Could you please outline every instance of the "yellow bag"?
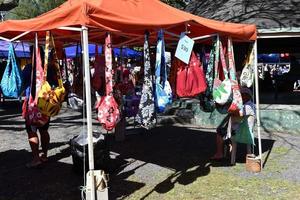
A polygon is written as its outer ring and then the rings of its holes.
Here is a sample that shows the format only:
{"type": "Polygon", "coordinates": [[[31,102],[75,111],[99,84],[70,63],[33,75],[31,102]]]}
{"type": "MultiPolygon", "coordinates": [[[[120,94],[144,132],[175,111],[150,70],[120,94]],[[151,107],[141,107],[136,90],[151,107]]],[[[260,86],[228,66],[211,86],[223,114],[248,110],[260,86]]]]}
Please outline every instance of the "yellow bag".
{"type": "Polygon", "coordinates": [[[60,71],[60,67],[59,67],[57,55],[55,50],[55,46],[53,38],[49,31],[47,31],[46,35],[45,52],[44,73],[44,78],[43,83],[40,90],[38,94],[38,108],[42,114],[44,114],[48,116],[54,116],[58,114],[61,108],[61,105],[64,99],[65,93],[65,88],[63,87],[62,78],[60,71]],[[59,86],[53,89],[51,88],[50,84],[46,81],[47,77],[48,60],[49,48],[49,42],[51,39],[51,44],[54,50],[53,53],[53,59],[55,59],[55,65],[57,73],[58,80],[58,84],[59,86]]]}

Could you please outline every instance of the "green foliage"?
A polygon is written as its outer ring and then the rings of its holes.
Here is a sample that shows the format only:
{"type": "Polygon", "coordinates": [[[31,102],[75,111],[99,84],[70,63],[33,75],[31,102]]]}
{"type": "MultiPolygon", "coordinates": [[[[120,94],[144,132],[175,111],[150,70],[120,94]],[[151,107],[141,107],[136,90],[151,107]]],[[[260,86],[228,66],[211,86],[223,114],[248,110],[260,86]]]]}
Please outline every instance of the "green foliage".
{"type": "MultiPolygon", "coordinates": [[[[65,2],[67,0],[19,0],[19,6],[14,9],[13,9],[7,14],[6,19],[24,19],[33,18],[55,8],[65,2]]],[[[184,9],[187,5],[188,0],[160,0],[163,2],[180,9],[184,9]]]]}
{"type": "Polygon", "coordinates": [[[55,8],[65,2],[67,0],[20,0],[19,2],[19,6],[9,12],[6,18],[9,19],[24,19],[33,18],[46,12],[55,8]]]}

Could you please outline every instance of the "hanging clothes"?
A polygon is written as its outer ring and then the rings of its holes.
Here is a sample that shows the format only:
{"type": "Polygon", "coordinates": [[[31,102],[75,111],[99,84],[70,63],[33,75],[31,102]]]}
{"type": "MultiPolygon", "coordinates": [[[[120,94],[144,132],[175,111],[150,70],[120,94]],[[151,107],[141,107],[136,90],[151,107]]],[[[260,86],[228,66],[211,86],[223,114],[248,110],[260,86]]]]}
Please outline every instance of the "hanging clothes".
{"type": "Polygon", "coordinates": [[[144,77],[142,91],[141,100],[139,105],[139,109],[138,113],[136,117],[137,122],[143,127],[147,129],[150,129],[154,127],[156,123],[156,119],[155,106],[154,97],[153,82],[150,63],[150,53],[148,41],[149,37],[149,33],[145,33],[144,52],[144,77]]]}

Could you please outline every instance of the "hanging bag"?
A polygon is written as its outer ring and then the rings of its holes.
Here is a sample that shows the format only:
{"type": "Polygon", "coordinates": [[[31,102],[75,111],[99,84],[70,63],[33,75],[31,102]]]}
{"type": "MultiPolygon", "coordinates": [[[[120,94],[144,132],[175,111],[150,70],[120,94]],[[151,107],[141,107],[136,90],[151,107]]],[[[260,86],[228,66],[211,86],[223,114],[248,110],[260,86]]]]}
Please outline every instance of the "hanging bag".
{"type": "Polygon", "coordinates": [[[182,61],[178,61],[179,66],[177,66],[178,70],[177,72],[176,87],[176,92],[179,97],[194,97],[205,91],[207,87],[203,67],[200,61],[194,52],[192,52],[190,60],[188,65],[185,65],[182,61]]]}
{"type": "Polygon", "coordinates": [[[216,39],[213,43],[213,46],[210,52],[209,59],[206,70],[206,78],[207,88],[205,92],[201,97],[201,99],[200,104],[203,111],[208,112],[212,112],[215,108],[215,103],[213,99],[213,92],[214,74],[214,65],[217,45],[217,41],[216,39]]]}
{"type": "Polygon", "coordinates": [[[1,81],[1,86],[2,92],[5,97],[18,98],[22,92],[22,84],[23,82],[21,74],[22,73],[20,68],[17,64],[14,49],[12,43],[11,45],[10,43],[9,48],[7,64],[1,81]]]}
{"type": "Polygon", "coordinates": [[[253,85],[254,77],[254,45],[250,45],[248,53],[244,67],[241,74],[240,80],[241,86],[250,87],[253,85]]]}
{"type": "Polygon", "coordinates": [[[213,98],[217,104],[222,105],[224,105],[230,101],[231,101],[232,90],[231,87],[231,82],[228,76],[227,66],[224,54],[223,46],[218,36],[217,38],[217,43],[215,65],[215,75],[213,89],[213,98]],[[223,72],[224,76],[224,80],[220,80],[219,62],[219,58],[220,56],[222,68],[221,69],[223,72]]]}
{"type": "Polygon", "coordinates": [[[23,117],[25,116],[27,126],[28,125],[30,125],[40,127],[44,126],[49,120],[50,118],[46,115],[41,113],[38,108],[37,104],[38,98],[38,94],[41,88],[43,79],[43,71],[41,59],[40,54],[40,50],[38,46],[36,49],[35,47],[35,51],[33,54],[32,64],[31,79],[31,85],[30,89],[29,100],[25,99],[23,106],[23,117]]]}
{"type": "Polygon", "coordinates": [[[164,41],[163,32],[161,29],[158,34],[158,40],[156,54],[155,76],[156,76],[155,86],[156,96],[156,103],[157,111],[160,112],[164,112],[165,109],[167,105],[172,103],[172,92],[171,87],[167,79],[167,74],[165,58],[165,46],[164,41]]]}
{"type": "Polygon", "coordinates": [[[139,105],[139,109],[138,113],[136,117],[137,122],[143,127],[147,129],[153,128],[155,126],[156,122],[156,117],[155,108],[153,84],[151,69],[150,62],[150,53],[148,41],[149,37],[148,31],[145,35],[144,50],[144,78],[143,82],[141,99],[139,105]]]}
{"type": "Polygon", "coordinates": [[[239,127],[235,133],[234,137],[233,135],[233,140],[238,143],[251,144],[255,145],[254,141],[254,137],[253,133],[249,127],[248,124],[248,116],[245,116],[239,126],[239,127]]]}
{"type": "Polygon", "coordinates": [[[120,119],[120,115],[119,106],[116,101],[113,95],[113,79],[112,58],[112,50],[111,37],[109,33],[108,33],[105,40],[105,60],[106,66],[105,70],[106,90],[106,96],[102,97],[100,101],[96,107],[97,109],[98,107],[98,119],[103,128],[109,131],[111,131],[116,126],[120,119]]]}
{"type": "MultiPolygon", "coordinates": [[[[228,107],[228,112],[231,113],[239,111],[242,112],[243,104],[242,98],[241,96],[240,89],[236,76],[236,72],[234,58],[234,53],[233,49],[232,40],[231,38],[228,38],[228,53],[229,69],[229,73],[231,82],[232,90],[232,102],[229,108],[228,107]]],[[[241,112],[240,114],[242,115],[241,112]]]]}
{"type": "Polygon", "coordinates": [[[62,103],[64,99],[65,93],[65,89],[63,85],[62,78],[60,71],[60,67],[58,63],[58,59],[56,53],[54,40],[52,34],[50,37],[50,32],[48,31],[47,30],[46,35],[45,53],[44,72],[43,83],[41,88],[38,94],[38,107],[41,112],[42,113],[48,116],[54,116],[58,114],[61,108],[62,103]],[[53,89],[50,85],[47,80],[48,60],[49,53],[49,49],[50,41],[53,48],[53,56],[55,69],[57,74],[56,73],[58,80],[58,87],[57,87],[53,89]]]}

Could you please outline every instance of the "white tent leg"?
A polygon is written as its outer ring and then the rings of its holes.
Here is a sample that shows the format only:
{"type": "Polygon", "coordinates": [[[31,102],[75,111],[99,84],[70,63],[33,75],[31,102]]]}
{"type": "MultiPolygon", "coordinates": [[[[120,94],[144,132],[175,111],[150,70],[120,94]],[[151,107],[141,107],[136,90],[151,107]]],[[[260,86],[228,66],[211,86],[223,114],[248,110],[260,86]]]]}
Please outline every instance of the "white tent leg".
{"type": "Polygon", "coordinates": [[[254,53],[255,57],[254,64],[255,82],[255,87],[256,107],[257,125],[258,142],[259,148],[259,157],[261,165],[261,171],[262,169],[262,153],[261,136],[261,127],[260,114],[260,110],[259,93],[259,81],[258,77],[257,54],[257,40],[256,40],[253,47],[254,49],[254,53]]]}
{"type": "Polygon", "coordinates": [[[91,182],[86,185],[91,185],[90,192],[90,196],[91,194],[90,200],[95,200],[95,189],[94,168],[94,161],[93,144],[92,123],[91,99],[90,75],[89,57],[88,38],[88,31],[87,27],[83,26],[82,27],[82,31],[83,53],[83,57],[84,65],[83,63],[84,70],[86,98],[86,110],[87,124],[88,144],[88,152],[89,166],[89,170],[90,176],[93,177],[89,179],[90,181],[91,182]]]}

